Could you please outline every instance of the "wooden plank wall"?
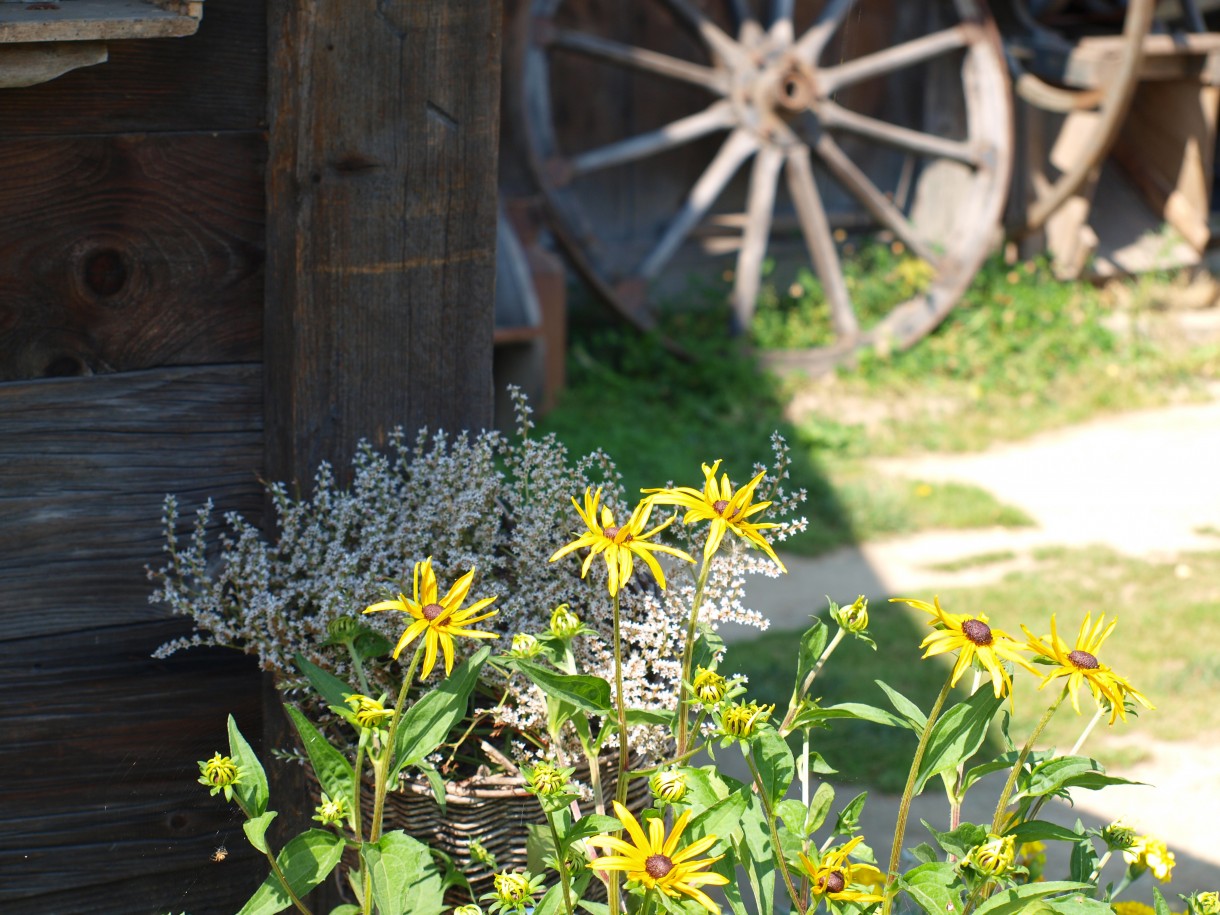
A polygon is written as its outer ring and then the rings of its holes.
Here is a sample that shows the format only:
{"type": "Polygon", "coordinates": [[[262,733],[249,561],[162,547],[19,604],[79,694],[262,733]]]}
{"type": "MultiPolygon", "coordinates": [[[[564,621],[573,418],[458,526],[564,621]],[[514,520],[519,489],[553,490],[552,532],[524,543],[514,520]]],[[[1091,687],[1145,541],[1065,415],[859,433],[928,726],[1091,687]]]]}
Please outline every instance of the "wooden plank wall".
{"type": "Polygon", "coordinates": [[[109,62],[28,89],[3,89],[0,117],[0,492],[0,728],[7,738],[0,747],[0,912],[97,913],[234,912],[263,875],[228,808],[195,783],[195,762],[225,747],[224,718],[231,709],[254,738],[262,729],[261,677],[248,659],[228,651],[197,651],[153,661],[151,651],[186,627],[148,603],[144,564],[158,562],[161,501],[166,492],[182,492],[187,509],[209,494],[219,505],[259,516],[263,438],[261,349],[264,246],[266,11],[260,1],[209,0],[199,32],[191,38],[111,43],[109,62]],[[222,864],[209,859],[222,843],[232,852],[222,864]]]}

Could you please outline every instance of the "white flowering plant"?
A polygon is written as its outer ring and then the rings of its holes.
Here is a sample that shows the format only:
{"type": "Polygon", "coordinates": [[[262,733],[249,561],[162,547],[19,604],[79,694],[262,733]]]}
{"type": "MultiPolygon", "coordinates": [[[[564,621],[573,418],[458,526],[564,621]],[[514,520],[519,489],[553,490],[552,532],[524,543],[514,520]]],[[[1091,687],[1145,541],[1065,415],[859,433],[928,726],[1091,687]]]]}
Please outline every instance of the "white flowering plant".
{"type": "MultiPolygon", "coordinates": [[[[818,676],[845,638],[873,641],[865,598],[815,617],[794,648],[796,676],[785,714],[752,699],[742,680],[722,673],[726,651],[714,623],[736,609],[737,580],[750,562],[786,571],[772,544],[800,523],[763,520],[784,506],[782,445],[778,467],[736,486],[717,463],[703,466],[703,485],[650,488],[630,511],[610,484],[597,485],[545,457],[499,456],[529,496],[500,494],[492,539],[524,524],[546,547],[530,546],[531,571],[492,551],[499,575],[476,578],[471,541],[463,540],[467,570],[433,564],[439,549],[420,548],[406,577],[387,593],[347,590],[341,608],[363,612],[326,617],[324,632],[297,612],[294,625],[343,652],[313,655],[296,645],[292,664],[315,703],[287,706],[320,793],[309,800],[319,825],[273,851],[266,829],[274,817],[263,769],[231,718],[229,752],[199,762],[200,782],[242,809],[249,842],[267,857],[271,872],[239,915],[269,915],[292,907],[307,914],[306,893],[337,868],[346,868],[351,898],[330,915],[441,915],[447,889],[462,895],[456,915],[638,915],[773,914],[786,908],[801,915],[1128,915],[1142,905],[1115,899],[1145,872],[1167,881],[1176,861],[1164,842],[1117,821],[1102,829],[1068,828],[1039,817],[1049,800],[1124,782],[1079,749],[1100,720],[1123,721],[1152,703],[1101,657],[1117,621],[1086,615],[1074,640],[1024,629],[1023,641],[992,627],[986,616],[949,613],[937,600],[897,599],[928,615],[922,657],[955,659],[929,710],[881,683],[889,709],[852,701],[824,707],[813,692],[818,676]],[[530,868],[501,869],[477,900],[468,877],[434,849],[385,823],[385,799],[409,770],[425,774],[445,802],[434,760],[468,721],[478,682],[501,683],[503,700],[489,715],[515,704],[534,744],[517,748],[515,766],[543,816],[530,868]],[[840,806],[826,776],[834,771],[816,750],[816,733],[843,718],[868,721],[910,732],[914,747],[886,867],[877,861],[859,826],[867,792],[840,806]],[[1014,678],[1028,674],[1055,688],[1040,720],[1019,747],[1007,734],[1014,678]],[[950,801],[949,821],[912,848],[904,844],[912,800],[939,783],[950,801]],[[1068,699],[1079,714],[1082,694],[1094,700],[1094,715],[1066,754],[1036,746],[1047,724],[1068,699]],[[1005,779],[987,823],[961,819],[966,795],[992,774],[1005,779]],[[1045,844],[1064,843],[1072,850],[1065,880],[1045,879],[1045,844]],[[322,705],[350,738],[324,733],[306,711],[322,705]],[[495,629],[522,587],[536,589],[507,629],[495,629]],[[1102,884],[1101,871],[1114,854],[1127,864],[1119,885],[1102,884]],[[648,783],[653,803],[629,807],[630,782],[648,783]],[[599,757],[614,746],[617,779],[603,785],[599,757]],[[735,779],[721,763],[739,751],[747,776],[735,779]],[[577,762],[588,763],[591,785],[574,781],[577,762]],[[1003,746],[991,759],[982,749],[997,731],[1003,746]],[[954,689],[969,672],[974,684],[963,699],[954,689]],[[459,659],[468,638],[481,647],[459,659]],[[560,508],[536,506],[546,493],[560,508]],[[545,594],[545,612],[530,605],[545,594]]],[[[274,628],[245,620],[238,631],[275,657],[274,628]]],[[[1191,915],[1220,915],[1215,891],[1181,897],[1191,915]]],[[[1151,915],[1172,915],[1165,898],[1154,888],[1151,915]]],[[[318,562],[335,562],[330,550],[315,549],[318,562]]]]}

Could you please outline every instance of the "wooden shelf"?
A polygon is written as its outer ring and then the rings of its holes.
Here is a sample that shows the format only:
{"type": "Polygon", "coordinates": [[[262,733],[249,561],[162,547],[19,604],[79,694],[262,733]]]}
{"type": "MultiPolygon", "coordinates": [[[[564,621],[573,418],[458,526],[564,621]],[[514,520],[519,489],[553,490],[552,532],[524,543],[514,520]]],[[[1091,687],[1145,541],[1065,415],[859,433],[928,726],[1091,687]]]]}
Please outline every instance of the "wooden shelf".
{"type": "Polygon", "coordinates": [[[19,2],[0,0],[0,44],[72,41],[101,41],[127,39],[181,37],[193,34],[197,30],[202,13],[202,0],[161,0],[52,0],[48,2],[19,2]]]}

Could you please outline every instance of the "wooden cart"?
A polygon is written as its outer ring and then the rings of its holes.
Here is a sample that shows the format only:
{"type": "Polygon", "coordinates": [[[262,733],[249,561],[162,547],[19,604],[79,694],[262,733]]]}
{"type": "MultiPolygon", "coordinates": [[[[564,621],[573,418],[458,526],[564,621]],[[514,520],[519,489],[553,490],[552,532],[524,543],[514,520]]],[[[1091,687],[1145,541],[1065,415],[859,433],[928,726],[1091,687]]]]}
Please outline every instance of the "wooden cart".
{"type": "MultiPolygon", "coordinates": [[[[592,290],[641,329],[654,324],[656,303],[679,289],[708,255],[726,255],[733,319],[739,329],[750,322],[766,271],[798,256],[815,271],[827,306],[824,344],[781,356],[780,360],[816,372],[865,347],[906,348],[943,321],[1002,237],[1045,237],[1070,270],[1089,252],[1087,218],[1102,166],[1121,138],[1136,92],[1151,81],[1193,81],[1194,117],[1187,119],[1194,169],[1186,183],[1171,167],[1186,140],[1170,131],[1171,148],[1134,161],[1148,195],[1161,194],[1196,248],[1206,244],[1215,112],[1216,36],[1209,34],[1194,0],[1169,7],[1151,0],[1006,0],[989,9],[983,0],[645,0],[621,4],[582,0],[531,0],[516,19],[510,105],[532,179],[543,197],[553,232],[592,290]],[[856,303],[841,261],[843,244],[862,231],[885,233],[897,250],[919,259],[922,274],[912,295],[884,305],[856,303]]],[[[1148,147],[1165,146],[1164,129],[1144,138],[1148,147]]]]}

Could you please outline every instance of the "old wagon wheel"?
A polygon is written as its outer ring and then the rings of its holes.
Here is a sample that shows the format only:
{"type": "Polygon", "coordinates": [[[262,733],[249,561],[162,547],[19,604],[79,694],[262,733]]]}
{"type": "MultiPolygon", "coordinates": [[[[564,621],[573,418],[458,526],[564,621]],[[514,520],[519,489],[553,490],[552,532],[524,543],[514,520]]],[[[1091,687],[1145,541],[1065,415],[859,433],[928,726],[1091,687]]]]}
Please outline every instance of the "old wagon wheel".
{"type": "Polygon", "coordinates": [[[825,343],[776,360],[820,370],[862,346],[906,348],[935,327],[950,311],[997,240],[1012,160],[1010,91],[999,36],[979,0],[933,0],[919,4],[890,0],[826,0],[808,5],[776,0],[764,16],[745,0],[697,4],[695,0],[650,0],[600,6],[586,0],[534,0],[528,9],[521,75],[524,132],[532,171],[547,203],[553,228],[581,272],[597,292],[637,326],[650,327],[649,290],[663,283],[695,236],[708,244],[706,233],[736,228],[731,305],[739,328],[750,324],[766,254],[786,236],[799,238],[821,284],[829,318],[825,343]],[[854,307],[834,235],[840,211],[884,230],[924,262],[925,283],[881,313],[862,314],[854,307]],[[667,199],[673,207],[651,223],[639,213],[667,199]],[[690,176],[674,194],[675,176],[690,176]]]}
{"type": "Polygon", "coordinates": [[[1105,72],[1083,82],[1060,62],[1068,60],[1076,36],[1055,29],[1055,16],[1067,4],[1054,0],[1030,7],[1025,0],[1013,0],[1014,34],[1008,45],[1016,95],[1032,108],[1065,115],[1075,112],[1089,112],[1093,115],[1087,139],[1071,161],[1053,180],[1044,178],[1031,184],[1029,199],[1023,203],[1012,234],[1019,238],[1039,230],[1051,215],[1094,176],[1116,140],[1133,99],[1144,54],[1144,42],[1151,26],[1157,0],[1129,0],[1125,4],[1113,3],[1109,6],[1122,28],[1108,52],[1105,72]],[[1058,71],[1049,79],[1045,70],[1058,71]]]}

